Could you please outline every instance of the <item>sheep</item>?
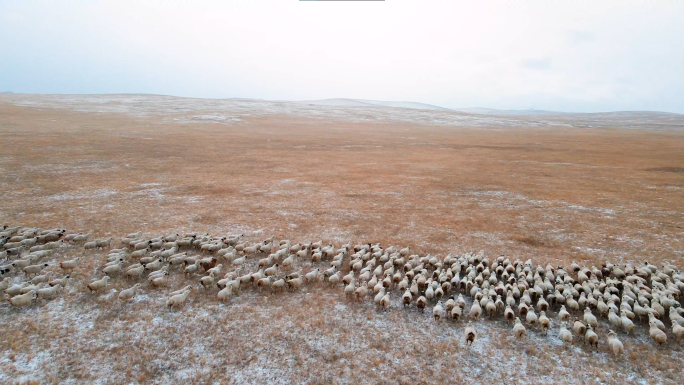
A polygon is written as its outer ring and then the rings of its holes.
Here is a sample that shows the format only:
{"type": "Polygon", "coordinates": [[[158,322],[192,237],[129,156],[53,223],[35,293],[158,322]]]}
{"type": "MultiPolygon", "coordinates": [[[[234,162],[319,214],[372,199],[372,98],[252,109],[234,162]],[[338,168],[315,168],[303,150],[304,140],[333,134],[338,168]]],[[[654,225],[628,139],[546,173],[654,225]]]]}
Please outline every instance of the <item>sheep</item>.
{"type": "Polygon", "coordinates": [[[521,336],[526,336],[527,333],[525,327],[523,326],[521,321],[519,317],[516,317],[515,320],[513,330],[514,335],[518,338],[523,337],[521,336]]]}
{"type": "Polygon", "coordinates": [[[65,287],[67,282],[67,279],[70,278],[70,275],[66,275],[64,278],[60,278],[54,279],[48,282],[49,285],[52,286],[61,285],[59,286],[65,287]]]}
{"type": "Polygon", "coordinates": [[[425,311],[424,310],[427,304],[427,300],[424,296],[420,296],[417,300],[416,303],[416,307],[421,310],[421,313],[425,311]]]}
{"type": "Polygon", "coordinates": [[[226,287],[219,291],[217,295],[218,300],[222,302],[224,302],[229,299],[232,294],[232,287],[230,286],[226,286],[226,287]]]}
{"type": "Polygon", "coordinates": [[[115,276],[119,274],[120,274],[122,266],[121,263],[115,263],[117,264],[110,265],[103,268],[102,272],[109,276],[115,276]]]}
{"type": "Polygon", "coordinates": [[[22,294],[16,295],[10,298],[9,301],[13,307],[21,307],[29,305],[32,302],[36,295],[36,290],[32,290],[24,294],[22,294]]]}
{"type": "Polygon", "coordinates": [[[106,288],[110,277],[108,276],[104,276],[104,277],[98,280],[96,280],[87,285],[87,286],[90,290],[90,292],[94,292],[102,290],[106,288]]]}
{"type": "Polygon", "coordinates": [[[550,327],[550,321],[548,317],[546,316],[545,311],[541,311],[539,318],[539,324],[541,329],[542,335],[547,335],[548,331],[550,327]]]}
{"type": "Polygon", "coordinates": [[[592,313],[590,308],[585,308],[584,313],[584,320],[587,324],[593,328],[597,328],[598,326],[598,322],[596,318],[592,313]]]}
{"type": "Polygon", "coordinates": [[[598,352],[598,338],[597,334],[593,331],[591,324],[588,324],[586,329],[585,336],[585,344],[589,343],[590,347],[594,346],[598,352]]]}
{"type": "MultiPolygon", "coordinates": [[[[304,279],[303,277],[297,277],[299,278],[294,278],[286,281],[289,287],[294,289],[298,289],[303,285],[304,279]]],[[[362,284],[356,291],[357,296],[358,298],[362,298],[366,296],[367,292],[367,288],[365,284],[362,284]]]]}
{"type": "Polygon", "coordinates": [[[476,338],[476,331],[472,324],[472,321],[469,321],[464,331],[466,345],[472,345],[476,338]]]}
{"type": "Polygon", "coordinates": [[[220,276],[219,275],[223,266],[222,264],[219,264],[205,271],[209,274],[212,274],[216,276],[220,276]]]}
{"type": "Polygon", "coordinates": [[[537,315],[534,311],[531,307],[525,316],[525,321],[529,324],[533,326],[537,325],[538,320],[537,315]]]}
{"type": "Polygon", "coordinates": [[[141,277],[144,272],[144,266],[140,265],[139,266],[135,266],[127,269],[124,275],[130,278],[141,277]]]}
{"type": "Polygon", "coordinates": [[[188,296],[190,292],[190,288],[188,288],[188,289],[177,292],[171,293],[171,297],[166,301],[166,305],[171,308],[177,307],[181,305],[186,301],[188,296]]]}
{"type": "Polygon", "coordinates": [[[482,310],[478,301],[473,301],[473,303],[470,310],[469,315],[470,318],[478,319],[481,315],[482,314],[482,310]]]}
{"type": "Polygon", "coordinates": [[[313,270],[305,275],[304,278],[305,278],[307,282],[313,282],[317,280],[320,272],[320,269],[315,269],[317,270],[313,270]]]}
{"type": "Polygon", "coordinates": [[[621,327],[621,320],[620,316],[618,316],[612,308],[609,311],[608,315],[608,319],[612,326],[618,329],[621,327]]]}
{"type": "Polygon", "coordinates": [[[246,261],[246,255],[240,258],[237,258],[232,261],[233,265],[240,266],[244,265],[244,264],[246,261]]]}
{"type": "Polygon", "coordinates": [[[411,303],[412,301],[412,297],[411,293],[409,289],[406,289],[406,290],[403,296],[402,297],[402,303],[404,307],[405,307],[411,303]]]}
{"type": "Polygon", "coordinates": [[[452,320],[457,321],[461,318],[463,309],[459,306],[454,306],[451,311],[450,315],[451,315],[452,320]]]}
{"type": "Polygon", "coordinates": [[[102,239],[96,240],[97,249],[98,248],[103,248],[108,247],[110,246],[113,239],[112,237],[106,239],[102,239]]]}
{"type": "Polygon", "coordinates": [[[50,286],[39,289],[36,292],[37,296],[42,299],[49,299],[54,298],[57,294],[64,287],[57,285],[59,286],[50,286]]]}
{"type": "Polygon", "coordinates": [[[620,322],[622,329],[627,333],[631,333],[633,329],[634,330],[635,326],[633,322],[627,317],[625,311],[623,311],[625,310],[621,311],[620,322]]]}
{"type": "Polygon", "coordinates": [[[558,338],[565,344],[567,343],[572,344],[573,342],[573,337],[569,330],[567,329],[566,324],[565,322],[562,322],[559,332],[558,338]]]}
{"type": "Polygon", "coordinates": [[[96,241],[90,241],[84,243],[84,249],[86,250],[95,249],[98,247],[96,241]]]}
{"type": "Polygon", "coordinates": [[[616,333],[612,330],[610,330],[608,334],[608,345],[610,350],[614,355],[618,355],[624,353],[624,347],[622,343],[617,337],[616,333]]]}
{"type": "Polygon", "coordinates": [[[190,285],[186,285],[186,286],[180,289],[169,294],[170,297],[172,297],[178,294],[181,294],[186,291],[192,290],[192,286],[190,285]]]}
{"type": "Polygon", "coordinates": [[[675,337],[680,340],[684,340],[684,326],[681,325],[677,323],[673,323],[672,328],[672,332],[675,337]]]}
{"type": "Polygon", "coordinates": [[[156,287],[158,287],[165,286],[168,281],[168,277],[169,273],[168,272],[164,272],[164,273],[157,277],[151,280],[152,285],[156,287]]]}
{"type": "Polygon", "coordinates": [[[78,264],[80,257],[71,260],[63,261],[59,264],[61,269],[67,272],[69,272],[76,268],[78,264]]]}
{"type": "Polygon", "coordinates": [[[442,301],[440,299],[433,309],[433,316],[436,322],[437,321],[438,321],[442,318],[444,318],[445,312],[445,311],[442,305],[442,301]]]}
{"type": "Polygon", "coordinates": [[[271,284],[271,288],[273,292],[286,289],[285,288],[286,284],[284,279],[278,279],[271,284]]]}
{"type": "Polygon", "coordinates": [[[214,275],[212,274],[208,274],[210,275],[204,276],[200,279],[200,281],[204,288],[210,288],[213,286],[214,282],[214,275]]]}
{"type": "Polygon", "coordinates": [[[390,298],[390,294],[388,291],[382,298],[380,302],[380,306],[385,310],[387,310],[389,309],[391,304],[390,298]]]}
{"type": "Polygon", "coordinates": [[[130,301],[136,294],[138,289],[141,285],[139,282],[132,287],[121,291],[118,296],[119,300],[123,301],[124,302],[130,301]]]}
{"type": "Polygon", "coordinates": [[[658,328],[664,332],[666,332],[666,329],[662,321],[658,320],[653,313],[649,313],[648,318],[649,316],[649,323],[651,322],[655,323],[658,328]]]}
{"type": "Polygon", "coordinates": [[[271,276],[276,274],[277,272],[278,264],[276,264],[264,270],[264,274],[267,276],[271,276]]]}
{"type": "Polygon", "coordinates": [[[573,327],[573,333],[579,336],[584,337],[587,327],[578,319],[575,320],[573,327]]]}
{"type": "Polygon", "coordinates": [[[22,269],[30,265],[31,261],[28,259],[19,259],[14,262],[10,265],[15,269],[22,269]]]}
{"type": "Polygon", "coordinates": [[[570,319],[570,313],[566,311],[565,305],[561,305],[561,308],[559,312],[558,316],[561,321],[569,321],[570,319]]]}
{"type": "Polygon", "coordinates": [[[24,273],[28,276],[28,275],[32,274],[34,276],[42,271],[42,269],[49,266],[47,263],[43,263],[45,264],[30,265],[23,268],[24,273]]]}
{"type": "Polygon", "coordinates": [[[667,340],[667,338],[666,333],[659,329],[656,323],[650,320],[649,325],[649,334],[650,336],[659,346],[664,344],[667,340]]]}

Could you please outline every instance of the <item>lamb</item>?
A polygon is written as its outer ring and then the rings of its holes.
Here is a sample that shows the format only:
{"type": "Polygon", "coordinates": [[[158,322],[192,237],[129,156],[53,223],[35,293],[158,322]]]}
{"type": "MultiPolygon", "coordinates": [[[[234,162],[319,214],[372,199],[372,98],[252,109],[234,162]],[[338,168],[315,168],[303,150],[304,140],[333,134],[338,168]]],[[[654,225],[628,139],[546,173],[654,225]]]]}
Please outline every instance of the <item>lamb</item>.
{"type": "Polygon", "coordinates": [[[650,327],[649,330],[649,334],[650,336],[659,346],[664,344],[667,340],[667,338],[666,333],[661,330],[660,330],[655,322],[652,321],[648,323],[650,327]]]}
{"type": "Polygon", "coordinates": [[[475,329],[472,324],[472,321],[469,321],[464,331],[466,345],[472,345],[476,338],[476,333],[475,329]]]}
{"type": "Polygon", "coordinates": [[[519,338],[526,335],[526,330],[524,326],[523,326],[519,317],[515,317],[515,323],[513,329],[514,335],[518,338],[519,338]]]}
{"type": "Polygon", "coordinates": [[[10,298],[9,301],[11,305],[17,307],[21,307],[29,305],[35,297],[36,295],[36,290],[32,290],[24,294],[22,294],[16,295],[10,298]]]}
{"type": "Polygon", "coordinates": [[[119,300],[126,302],[131,300],[136,295],[137,291],[141,284],[137,283],[133,287],[121,291],[118,296],[119,300]]]}
{"type": "Polygon", "coordinates": [[[589,343],[590,346],[594,346],[598,352],[598,338],[597,334],[593,331],[591,324],[587,326],[587,329],[585,335],[585,344],[589,343]]]}
{"type": "Polygon", "coordinates": [[[617,337],[616,333],[614,331],[610,330],[608,334],[608,343],[610,351],[615,355],[618,355],[624,353],[624,347],[622,343],[617,337]]]}
{"type": "Polygon", "coordinates": [[[96,280],[87,285],[91,292],[94,292],[106,289],[108,282],[108,281],[110,277],[108,276],[104,276],[104,277],[98,280],[96,280]]]}

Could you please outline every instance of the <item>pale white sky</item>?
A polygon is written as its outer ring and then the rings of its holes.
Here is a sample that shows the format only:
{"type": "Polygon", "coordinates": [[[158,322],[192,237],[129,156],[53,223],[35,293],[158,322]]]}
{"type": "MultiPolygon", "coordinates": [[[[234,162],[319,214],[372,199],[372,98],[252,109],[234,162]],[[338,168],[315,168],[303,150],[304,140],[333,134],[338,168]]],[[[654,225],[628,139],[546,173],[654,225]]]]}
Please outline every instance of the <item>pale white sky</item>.
{"type": "Polygon", "coordinates": [[[485,107],[507,109],[543,109],[569,111],[658,110],[684,113],[684,1],[472,1],[388,0],[384,2],[302,2],[295,0],[261,1],[12,1],[0,0],[0,91],[35,93],[149,93],[201,97],[239,97],[278,100],[306,100],[338,97],[422,102],[448,107],[485,107]]]}

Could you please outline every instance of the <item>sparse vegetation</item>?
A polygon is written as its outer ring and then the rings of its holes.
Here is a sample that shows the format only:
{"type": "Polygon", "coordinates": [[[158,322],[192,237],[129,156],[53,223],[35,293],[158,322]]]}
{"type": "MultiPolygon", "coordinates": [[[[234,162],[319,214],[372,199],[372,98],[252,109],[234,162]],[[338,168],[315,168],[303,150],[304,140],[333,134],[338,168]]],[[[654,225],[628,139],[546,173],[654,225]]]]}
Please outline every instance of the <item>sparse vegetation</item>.
{"type": "MultiPolygon", "coordinates": [[[[481,129],[340,121],[330,124],[294,116],[252,117],[230,126],[215,124],[176,124],[157,117],[99,114],[21,107],[0,101],[0,135],[6,144],[0,157],[0,212],[4,222],[81,230],[101,239],[143,229],[147,235],[195,230],[215,234],[243,234],[253,242],[269,234],[305,241],[332,243],[376,241],[386,245],[409,245],[413,254],[485,251],[492,259],[501,254],[545,264],[569,266],[572,259],[590,267],[607,261],[682,265],[681,192],[684,186],[680,173],[647,170],[684,165],[683,136],[677,132],[529,129],[521,136],[518,128],[481,129]]],[[[43,300],[23,310],[0,304],[0,379],[20,383],[92,383],[104,378],[113,383],[452,383],[456,381],[509,382],[676,382],[684,359],[681,342],[671,339],[659,350],[648,337],[648,325],[639,322],[632,338],[620,336],[626,354],[612,358],[604,345],[608,322],[599,317],[599,354],[578,342],[565,348],[557,337],[557,309],[548,314],[552,324],[548,337],[529,329],[527,338],[515,340],[505,320],[475,322],[478,340],[468,349],[463,337],[465,323],[434,322],[431,311],[401,310],[401,293],[394,294],[392,311],[380,312],[372,301],[346,301],[340,291],[322,282],[304,286],[297,294],[245,290],[224,303],[195,287],[181,308],[168,310],[167,294],[195,281],[179,273],[170,274],[165,288],[153,289],[147,283],[130,302],[119,302],[117,294],[137,281],[120,276],[110,281],[104,294],[92,294],[87,286],[104,261],[104,251],[61,248],[48,259],[52,279],[65,276],[56,262],[82,257],[62,293],[54,300],[43,300]]]]}

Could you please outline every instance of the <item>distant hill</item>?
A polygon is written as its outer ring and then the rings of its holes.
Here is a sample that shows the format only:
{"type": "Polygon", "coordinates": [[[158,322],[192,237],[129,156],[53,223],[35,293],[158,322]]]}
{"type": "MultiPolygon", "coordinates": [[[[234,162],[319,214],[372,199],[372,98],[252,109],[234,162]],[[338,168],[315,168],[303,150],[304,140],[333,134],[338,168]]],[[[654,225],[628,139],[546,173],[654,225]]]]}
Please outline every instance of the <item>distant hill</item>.
{"type": "Polygon", "coordinates": [[[549,115],[553,115],[568,114],[570,113],[564,112],[550,111],[530,109],[528,110],[503,110],[487,108],[476,107],[472,108],[457,108],[452,110],[466,113],[482,115],[488,115],[511,116],[530,116],[549,115]]]}
{"type": "Polygon", "coordinates": [[[418,109],[427,110],[434,110],[453,111],[450,109],[423,103],[414,102],[392,101],[381,101],[357,99],[336,98],[330,99],[307,101],[300,102],[313,105],[335,106],[348,107],[369,107],[378,106],[400,108],[418,109]]]}

